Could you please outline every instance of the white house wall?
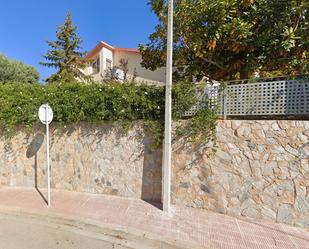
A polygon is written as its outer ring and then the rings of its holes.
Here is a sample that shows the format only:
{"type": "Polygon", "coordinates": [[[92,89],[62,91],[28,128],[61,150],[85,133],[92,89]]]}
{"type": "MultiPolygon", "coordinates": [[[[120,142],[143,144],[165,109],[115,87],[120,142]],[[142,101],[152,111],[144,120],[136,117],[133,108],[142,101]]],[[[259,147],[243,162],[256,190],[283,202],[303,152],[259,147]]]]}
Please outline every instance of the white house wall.
{"type": "Polygon", "coordinates": [[[142,83],[142,82],[149,83],[161,83],[165,82],[165,68],[161,68],[157,70],[153,71],[145,69],[141,65],[142,58],[140,54],[138,53],[115,51],[114,54],[114,65],[119,66],[120,59],[128,59],[128,67],[129,71],[128,74],[131,78],[134,74],[134,70],[135,68],[137,72],[137,76],[136,81],[142,83]]]}
{"type": "Polygon", "coordinates": [[[106,61],[107,59],[111,61],[112,63],[112,67],[113,65],[113,51],[110,50],[104,47],[101,51],[102,56],[101,57],[101,65],[102,69],[101,72],[104,76],[105,72],[106,68],[107,70],[106,61]]]}
{"type": "MultiPolygon", "coordinates": [[[[165,72],[166,72],[165,68],[160,68],[154,71],[148,70],[141,66],[142,58],[141,54],[136,52],[128,51],[120,51],[116,49],[114,51],[105,47],[103,47],[98,53],[97,55],[100,59],[100,72],[95,74],[93,72],[92,65],[88,65],[83,71],[86,75],[91,75],[94,81],[101,82],[106,73],[107,65],[106,60],[111,60],[111,67],[115,66],[120,67],[120,59],[128,59],[128,79],[132,79],[132,78],[136,69],[137,75],[135,80],[137,83],[156,84],[163,84],[165,81],[165,72]]],[[[120,74],[124,72],[119,71],[120,74]]],[[[93,57],[94,59],[98,57],[93,57]]]]}
{"type": "Polygon", "coordinates": [[[93,70],[91,65],[88,65],[84,72],[86,72],[87,75],[91,75],[94,81],[98,82],[102,81],[102,74],[104,77],[106,70],[106,59],[108,59],[111,61],[113,66],[113,51],[110,50],[106,48],[102,48],[99,53],[100,65],[100,72],[93,74],[93,70]]]}

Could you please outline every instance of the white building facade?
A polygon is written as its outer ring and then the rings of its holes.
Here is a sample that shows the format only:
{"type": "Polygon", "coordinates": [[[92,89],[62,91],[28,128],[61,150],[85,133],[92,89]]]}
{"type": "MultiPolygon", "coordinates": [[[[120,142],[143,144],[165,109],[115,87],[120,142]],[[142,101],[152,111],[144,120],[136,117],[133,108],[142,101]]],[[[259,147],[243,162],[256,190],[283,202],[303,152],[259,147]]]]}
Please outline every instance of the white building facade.
{"type": "Polygon", "coordinates": [[[97,46],[86,54],[86,60],[90,61],[87,67],[83,70],[86,75],[91,75],[95,81],[100,82],[109,77],[112,71],[115,77],[117,77],[119,82],[123,82],[124,76],[123,64],[121,64],[121,60],[127,62],[127,81],[132,81],[133,78],[136,83],[154,84],[159,85],[164,84],[165,80],[165,68],[160,68],[154,71],[148,70],[141,66],[142,57],[138,49],[118,48],[112,46],[102,41],[97,45],[97,46]]]}

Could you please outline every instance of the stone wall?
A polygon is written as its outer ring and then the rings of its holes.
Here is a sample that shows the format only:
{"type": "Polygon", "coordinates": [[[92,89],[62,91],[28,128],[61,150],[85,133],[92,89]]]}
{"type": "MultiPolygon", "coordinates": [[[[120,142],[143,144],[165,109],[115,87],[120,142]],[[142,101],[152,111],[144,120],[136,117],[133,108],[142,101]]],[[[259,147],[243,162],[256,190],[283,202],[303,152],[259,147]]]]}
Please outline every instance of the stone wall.
{"type": "MultiPolygon", "coordinates": [[[[194,146],[181,140],[173,143],[173,168],[172,199],[174,204],[207,209],[230,215],[269,219],[294,225],[309,227],[309,121],[218,121],[217,130],[217,143],[198,144],[194,146]]],[[[162,151],[151,149],[151,142],[144,132],[141,123],[138,122],[125,134],[120,127],[104,124],[87,124],[73,125],[64,129],[51,129],[51,150],[52,188],[117,195],[138,198],[153,202],[161,202],[161,167],[162,151]]],[[[12,139],[0,138],[0,185],[17,186],[32,186],[45,187],[46,181],[44,127],[41,126],[35,133],[28,135],[20,130],[12,139]]]]}
{"type": "Polygon", "coordinates": [[[274,220],[294,225],[309,227],[309,121],[219,121],[217,128],[217,144],[200,145],[193,148],[189,145],[183,145],[181,140],[174,144],[173,169],[173,202],[177,204],[207,209],[235,216],[244,216],[274,220]],[[214,153],[210,148],[216,149],[214,153]]]}
{"type": "MultiPolygon", "coordinates": [[[[144,134],[141,123],[137,123],[125,134],[120,127],[112,126],[107,124],[101,125],[80,124],[61,129],[52,129],[50,151],[51,162],[52,188],[95,193],[111,194],[142,199],[155,202],[159,202],[161,198],[161,166],[157,167],[161,162],[160,152],[151,150],[150,141],[144,134]]],[[[40,127],[39,131],[29,135],[19,130],[12,139],[0,138],[0,185],[17,186],[31,186],[46,187],[46,168],[44,127],[40,127]]]]}

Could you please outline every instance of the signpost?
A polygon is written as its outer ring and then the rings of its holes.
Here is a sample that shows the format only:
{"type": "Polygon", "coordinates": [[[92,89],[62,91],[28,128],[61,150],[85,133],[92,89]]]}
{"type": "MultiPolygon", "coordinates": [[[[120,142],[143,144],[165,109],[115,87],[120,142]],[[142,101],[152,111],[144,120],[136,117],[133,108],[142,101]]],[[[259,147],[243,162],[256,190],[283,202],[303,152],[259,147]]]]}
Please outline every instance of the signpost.
{"type": "Polygon", "coordinates": [[[52,122],[53,118],[53,112],[51,108],[48,104],[44,104],[40,106],[38,114],[41,122],[46,125],[46,151],[47,169],[47,180],[48,198],[48,204],[49,208],[51,206],[50,193],[50,168],[49,149],[49,124],[52,122]]]}

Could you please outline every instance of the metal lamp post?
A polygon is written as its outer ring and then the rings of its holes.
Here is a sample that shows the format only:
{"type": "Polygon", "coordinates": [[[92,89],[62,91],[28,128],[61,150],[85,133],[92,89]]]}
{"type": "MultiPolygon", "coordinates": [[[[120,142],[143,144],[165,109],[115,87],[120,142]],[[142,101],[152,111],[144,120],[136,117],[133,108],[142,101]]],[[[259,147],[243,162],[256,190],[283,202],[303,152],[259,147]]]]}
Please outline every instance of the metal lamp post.
{"type": "Polygon", "coordinates": [[[170,212],[171,202],[171,158],[172,148],[171,150],[172,142],[172,138],[171,134],[172,130],[172,74],[173,64],[172,66],[173,58],[173,0],[169,0],[168,13],[168,21],[167,52],[166,75],[166,85],[165,108],[165,120],[164,139],[163,162],[162,168],[163,170],[163,181],[162,185],[163,191],[163,211],[170,212]]]}

